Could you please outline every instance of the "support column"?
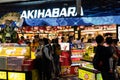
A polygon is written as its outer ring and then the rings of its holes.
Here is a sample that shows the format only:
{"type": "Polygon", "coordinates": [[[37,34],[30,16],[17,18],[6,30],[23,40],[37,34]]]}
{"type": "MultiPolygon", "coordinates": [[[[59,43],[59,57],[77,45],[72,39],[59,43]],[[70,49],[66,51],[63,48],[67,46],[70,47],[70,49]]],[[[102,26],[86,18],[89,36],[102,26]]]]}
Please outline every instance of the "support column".
{"type": "Polygon", "coordinates": [[[84,15],[82,6],[80,5],[82,4],[81,1],[82,0],[76,0],[77,13],[77,16],[83,16],[84,15]]]}

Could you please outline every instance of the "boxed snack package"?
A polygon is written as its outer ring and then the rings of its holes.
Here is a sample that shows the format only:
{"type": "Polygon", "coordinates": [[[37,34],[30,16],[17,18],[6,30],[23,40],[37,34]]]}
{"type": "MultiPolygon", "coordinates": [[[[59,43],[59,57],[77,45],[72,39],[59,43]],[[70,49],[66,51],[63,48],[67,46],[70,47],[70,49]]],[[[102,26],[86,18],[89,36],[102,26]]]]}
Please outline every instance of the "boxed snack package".
{"type": "Polygon", "coordinates": [[[0,60],[0,69],[7,69],[7,58],[6,57],[2,57],[1,55],[0,60]]]}
{"type": "Polygon", "coordinates": [[[33,69],[33,60],[31,59],[26,59],[28,60],[24,60],[22,66],[22,70],[25,71],[29,71],[33,69]]]}

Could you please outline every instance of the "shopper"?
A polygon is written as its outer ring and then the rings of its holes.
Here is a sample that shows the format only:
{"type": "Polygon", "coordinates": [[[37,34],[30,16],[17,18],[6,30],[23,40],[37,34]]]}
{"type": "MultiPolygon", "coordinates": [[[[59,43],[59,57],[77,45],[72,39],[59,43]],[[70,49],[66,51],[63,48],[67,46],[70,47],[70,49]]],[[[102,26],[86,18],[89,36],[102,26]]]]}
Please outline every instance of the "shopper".
{"type": "Polygon", "coordinates": [[[43,80],[51,80],[52,78],[52,74],[51,76],[52,73],[52,69],[51,71],[52,67],[52,59],[53,59],[52,55],[51,51],[52,53],[52,49],[49,43],[50,43],[50,40],[46,38],[43,39],[44,43],[43,54],[43,66],[44,64],[43,68],[44,66],[43,76],[43,80]]]}
{"type": "Polygon", "coordinates": [[[115,51],[112,45],[113,41],[112,37],[107,37],[106,40],[106,44],[107,44],[105,52],[106,50],[106,52],[104,56],[106,56],[103,61],[105,61],[103,63],[104,67],[103,65],[103,70],[101,70],[102,75],[103,79],[104,80],[115,80],[115,73],[114,72],[115,68],[115,64],[114,66],[116,58],[115,53],[115,51]]]}
{"type": "Polygon", "coordinates": [[[62,36],[61,38],[61,42],[67,42],[67,41],[66,37],[62,36]]]}
{"type": "Polygon", "coordinates": [[[103,46],[104,40],[103,36],[99,35],[96,37],[96,40],[97,46],[95,50],[95,54],[93,60],[93,64],[94,68],[100,71],[102,70],[103,60],[102,62],[103,58],[104,54],[105,56],[105,47],[103,46]]]}
{"type": "Polygon", "coordinates": [[[117,65],[120,66],[120,51],[118,45],[118,41],[120,40],[116,39],[113,39],[113,46],[116,52],[116,56],[117,54],[118,60],[117,65]]]}
{"type": "Polygon", "coordinates": [[[69,36],[69,38],[68,42],[70,45],[70,49],[74,48],[75,46],[73,42],[74,38],[73,36],[69,36]]]}
{"type": "Polygon", "coordinates": [[[113,55],[112,49],[110,44],[112,43],[111,39],[109,38],[106,39],[106,43],[110,46],[105,47],[103,46],[104,40],[103,36],[99,35],[96,37],[97,46],[95,51],[95,55],[93,60],[93,64],[96,69],[100,71],[101,71],[101,73],[103,80],[115,80],[115,77],[113,68],[112,61],[111,62],[109,61],[113,59],[111,59],[113,55]],[[98,66],[95,65],[96,63],[97,65],[98,66]]]}
{"type": "Polygon", "coordinates": [[[18,42],[20,44],[25,44],[25,40],[24,36],[21,36],[18,42]]]}
{"type": "Polygon", "coordinates": [[[52,47],[53,52],[52,56],[53,54],[53,58],[55,66],[55,77],[58,78],[59,78],[60,72],[60,64],[59,60],[61,53],[61,48],[58,42],[58,38],[54,39],[52,47]]]}
{"type": "Polygon", "coordinates": [[[120,51],[118,45],[118,41],[120,40],[116,39],[113,39],[113,47],[114,47],[117,59],[114,63],[115,67],[115,72],[116,80],[120,80],[120,70],[119,72],[120,67],[119,69],[120,63],[120,51]]]}
{"type": "Polygon", "coordinates": [[[34,61],[35,62],[34,66],[36,70],[37,68],[38,72],[38,80],[43,80],[43,76],[42,78],[43,74],[43,53],[44,43],[43,39],[40,39],[39,41],[39,45],[35,52],[35,55],[36,57],[34,61]]]}
{"type": "Polygon", "coordinates": [[[30,39],[28,35],[25,40],[25,42],[26,44],[30,42],[30,39]]]}
{"type": "Polygon", "coordinates": [[[35,40],[32,41],[30,47],[31,45],[31,51],[35,52],[35,51],[37,47],[35,43],[35,40]]]}
{"type": "Polygon", "coordinates": [[[80,44],[81,42],[80,38],[78,38],[75,43],[78,49],[81,49],[81,45],[80,44]]]}
{"type": "Polygon", "coordinates": [[[80,45],[82,49],[85,48],[84,38],[81,38],[81,42],[80,45]]]}

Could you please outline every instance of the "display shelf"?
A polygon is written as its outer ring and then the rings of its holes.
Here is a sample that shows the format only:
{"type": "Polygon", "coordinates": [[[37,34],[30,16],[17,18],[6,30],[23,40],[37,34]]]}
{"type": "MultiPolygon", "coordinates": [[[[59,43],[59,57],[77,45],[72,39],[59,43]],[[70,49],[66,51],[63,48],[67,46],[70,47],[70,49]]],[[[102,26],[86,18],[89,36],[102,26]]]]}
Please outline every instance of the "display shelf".
{"type": "Polygon", "coordinates": [[[82,59],[80,63],[81,65],[80,67],[79,65],[78,74],[79,76],[77,77],[81,80],[87,80],[85,79],[90,80],[102,80],[102,77],[100,71],[99,71],[95,69],[94,68],[91,61],[89,61],[83,60],[82,62],[82,59]]]}
{"type": "Polygon", "coordinates": [[[81,60],[85,51],[84,49],[74,49],[72,50],[71,51],[71,59],[72,63],[71,66],[79,66],[80,64],[80,58],[81,60]]]}
{"type": "Polygon", "coordinates": [[[78,78],[81,80],[103,80],[100,72],[97,71],[92,69],[81,67],[79,67],[78,72],[79,73],[78,78]]]}
{"type": "Polygon", "coordinates": [[[79,66],[80,64],[81,63],[77,63],[75,64],[71,64],[71,66],[79,66]]]}
{"type": "Polygon", "coordinates": [[[71,58],[82,58],[82,55],[78,55],[80,56],[71,56],[71,58]]]}
{"type": "Polygon", "coordinates": [[[25,56],[30,57],[31,53],[30,55],[30,47],[24,44],[21,44],[21,45],[14,43],[16,44],[12,43],[7,44],[9,43],[2,43],[4,44],[0,44],[0,56],[6,56],[4,57],[11,56],[17,56],[15,57],[19,56],[23,56],[27,57],[25,56]]]}
{"type": "Polygon", "coordinates": [[[0,76],[0,80],[36,80],[31,78],[34,76],[32,76],[33,74],[33,68],[31,67],[32,65],[32,60],[30,58],[31,54],[30,51],[30,47],[25,44],[9,43],[2,43],[4,44],[0,44],[0,63],[1,61],[0,66],[0,75],[3,75],[1,76],[0,76]],[[25,65],[24,67],[25,62],[28,62],[29,66],[25,67],[28,69],[26,70],[24,69],[25,65]]]}
{"type": "Polygon", "coordinates": [[[94,54],[96,44],[94,43],[86,43],[85,46],[85,53],[84,53],[82,58],[81,58],[79,63],[80,65],[78,71],[78,76],[79,74],[78,78],[81,80],[102,80],[102,77],[100,71],[99,71],[95,69],[94,69],[92,61],[93,59],[93,57],[95,53],[94,54]]]}
{"type": "Polygon", "coordinates": [[[15,43],[11,43],[7,44],[9,43],[3,43],[5,44],[0,44],[0,63],[1,61],[0,65],[0,69],[1,69],[5,70],[3,69],[8,70],[21,70],[21,67],[25,58],[30,58],[30,47],[28,47],[28,46],[24,44],[20,45],[15,43]]]}
{"type": "Polygon", "coordinates": [[[0,80],[32,80],[32,76],[33,72],[31,71],[22,71],[8,70],[1,70],[0,68],[0,73],[1,77],[0,75],[0,80]]]}
{"type": "Polygon", "coordinates": [[[83,68],[88,68],[94,70],[95,70],[93,67],[93,65],[91,61],[81,60],[80,62],[80,66],[83,68]]]}

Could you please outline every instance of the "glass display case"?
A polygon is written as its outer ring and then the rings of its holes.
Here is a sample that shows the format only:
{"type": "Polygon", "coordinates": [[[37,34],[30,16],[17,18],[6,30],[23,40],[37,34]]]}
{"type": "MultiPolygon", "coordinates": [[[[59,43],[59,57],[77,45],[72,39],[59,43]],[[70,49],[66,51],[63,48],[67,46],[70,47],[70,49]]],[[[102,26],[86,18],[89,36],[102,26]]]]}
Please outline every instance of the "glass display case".
{"type": "MultiPolygon", "coordinates": [[[[31,75],[35,72],[32,71],[32,68],[28,70],[29,69],[25,70],[23,67],[25,62],[27,62],[31,63],[33,61],[31,60],[30,59],[31,54],[30,51],[30,47],[25,44],[22,44],[20,45],[16,43],[2,43],[4,44],[0,44],[0,75],[3,75],[1,76],[0,76],[0,80],[36,80],[31,78],[34,77],[31,75]]],[[[30,68],[30,65],[29,66],[30,68]]]]}
{"type": "Polygon", "coordinates": [[[95,69],[94,68],[91,61],[81,60],[81,63],[80,61],[81,66],[79,66],[78,73],[78,78],[81,80],[103,80],[100,72],[95,69]]]}
{"type": "Polygon", "coordinates": [[[80,61],[83,57],[83,55],[85,52],[85,50],[83,49],[75,49],[71,50],[71,63],[72,61],[71,66],[79,66],[80,65],[80,61]]]}
{"type": "Polygon", "coordinates": [[[94,68],[92,62],[93,58],[95,53],[94,54],[96,47],[96,43],[86,43],[85,46],[85,51],[82,58],[79,63],[80,65],[78,69],[78,78],[81,80],[102,80],[102,77],[100,72],[95,69],[94,68]]]}

